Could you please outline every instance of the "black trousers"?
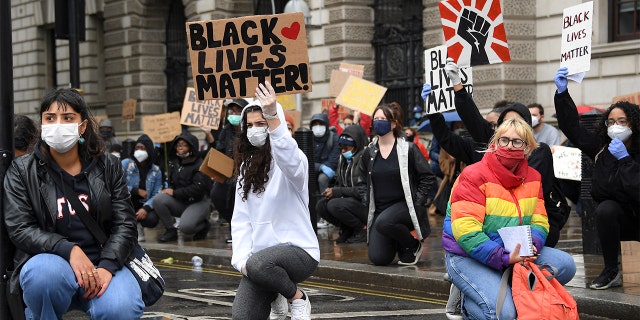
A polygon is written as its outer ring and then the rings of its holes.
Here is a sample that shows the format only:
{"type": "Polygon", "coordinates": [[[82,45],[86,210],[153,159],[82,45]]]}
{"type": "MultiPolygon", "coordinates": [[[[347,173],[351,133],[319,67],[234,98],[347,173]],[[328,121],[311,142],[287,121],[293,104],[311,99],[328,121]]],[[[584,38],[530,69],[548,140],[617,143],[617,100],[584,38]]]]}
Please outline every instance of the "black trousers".
{"type": "Polygon", "coordinates": [[[616,201],[610,200],[605,200],[598,205],[595,211],[598,234],[602,249],[605,266],[607,268],[618,268],[618,257],[620,250],[620,241],[632,241],[630,240],[640,241],[640,215],[627,205],[627,207],[616,201]]]}
{"type": "Polygon", "coordinates": [[[340,198],[330,198],[332,199],[323,198],[318,201],[316,205],[316,212],[328,222],[341,228],[350,228],[356,230],[362,229],[366,225],[367,217],[367,208],[357,199],[350,197],[342,197],[340,198]]]}

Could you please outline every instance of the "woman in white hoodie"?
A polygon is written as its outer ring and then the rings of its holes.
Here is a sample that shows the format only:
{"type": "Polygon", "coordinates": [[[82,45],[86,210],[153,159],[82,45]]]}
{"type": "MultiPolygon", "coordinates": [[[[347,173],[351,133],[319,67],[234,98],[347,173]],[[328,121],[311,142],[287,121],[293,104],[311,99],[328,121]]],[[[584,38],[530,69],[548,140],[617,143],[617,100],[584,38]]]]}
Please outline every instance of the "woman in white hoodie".
{"type": "Polygon", "coordinates": [[[312,226],[308,206],[308,160],[287,129],[283,110],[276,100],[274,89],[267,81],[256,89],[256,100],[245,107],[242,112],[242,132],[235,142],[235,173],[237,177],[235,206],[231,224],[233,243],[232,265],[243,274],[233,304],[232,319],[284,319],[291,307],[291,319],[310,319],[310,309],[309,298],[295,285],[305,280],[316,270],[320,256],[318,241],[312,226]]]}

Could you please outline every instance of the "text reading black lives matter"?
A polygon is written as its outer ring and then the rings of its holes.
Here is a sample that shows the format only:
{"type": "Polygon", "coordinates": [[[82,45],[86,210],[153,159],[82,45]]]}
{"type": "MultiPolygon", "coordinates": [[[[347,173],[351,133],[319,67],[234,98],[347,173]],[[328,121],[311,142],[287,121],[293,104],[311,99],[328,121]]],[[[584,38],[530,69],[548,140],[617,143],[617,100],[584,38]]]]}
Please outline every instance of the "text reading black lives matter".
{"type": "MultiPolygon", "coordinates": [[[[431,86],[432,91],[427,100],[426,107],[426,113],[441,112],[454,109],[454,89],[450,80],[447,76],[444,68],[446,64],[446,50],[434,50],[429,53],[429,79],[427,79],[431,86]]],[[[473,85],[469,82],[468,68],[459,68],[462,85],[471,96],[473,93],[473,85]]]]}
{"type": "Polygon", "coordinates": [[[266,16],[258,21],[254,20],[247,20],[238,25],[231,21],[224,24],[224,31],[221,39],[214,38],[214,23],[210,21],[203,24],[194,23],[189,25],[190,47],[192,51],[197,51],[197,67],[198,73],[195,78],[198,99],[205,100],[205,92],[210,92],[212,99],[223,99],[229,97],[240,97],[247,96],[247,84],[251,81],[257,84],[269,81],[273,86],[276,93],[308,90],[309,76],[307,63],[287,64],[287,48],[283,44],[281,36],[294,40],[298,35],[295,31],[296,23],[299,32],[299,25],[296,21],[290,26],[276,30],[280,18],[271,16],[266,16]],[[224,61],[228,61],[226,69],[224,61]],[[231,46],[235,48],[224,48],[231,46]]]}
{"type": "MultiPolygon", "coordinates": [[[[587,10],[574,15],[564,17],[563,24],[563,30],[591,20],[591,12],[587,10]]],[[[574,48],[561,54],[561,62],[566,61],[583,56],[589,54],[589,46],[580,46],[582,47],[574,48]]],[[[569,43],[576,40],[587,38],[588,34],[586,28],[581,29],[576,31],[568,32],[566,42],[569,43]]]]}

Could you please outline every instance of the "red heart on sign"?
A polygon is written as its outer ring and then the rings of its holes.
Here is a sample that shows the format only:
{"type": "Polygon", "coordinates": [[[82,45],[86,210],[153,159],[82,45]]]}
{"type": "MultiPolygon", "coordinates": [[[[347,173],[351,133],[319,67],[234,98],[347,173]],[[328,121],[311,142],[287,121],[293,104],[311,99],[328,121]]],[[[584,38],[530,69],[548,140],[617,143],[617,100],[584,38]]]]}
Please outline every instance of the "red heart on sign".
{"type": "Polygon", "coordinates": [[[287,38],[292,40],[296,40],[298,36],[300,29],[300,24],[297,22],[293,22],[290,27],[284,27],[281,32],[283,36],[287,38]]]}

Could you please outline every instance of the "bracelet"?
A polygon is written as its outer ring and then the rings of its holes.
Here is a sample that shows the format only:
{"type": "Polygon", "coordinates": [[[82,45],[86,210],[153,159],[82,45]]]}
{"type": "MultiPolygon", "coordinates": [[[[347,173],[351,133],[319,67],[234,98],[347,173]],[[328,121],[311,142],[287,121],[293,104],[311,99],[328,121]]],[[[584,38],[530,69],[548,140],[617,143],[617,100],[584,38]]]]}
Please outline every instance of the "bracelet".
{"type": "Polygon", "coordinates": [[[279,119],[277,113],[277,111],[275,115],[270,115],[264,112],[262,113],[263,117],[267,120],[270,120],[279,119]]]}

